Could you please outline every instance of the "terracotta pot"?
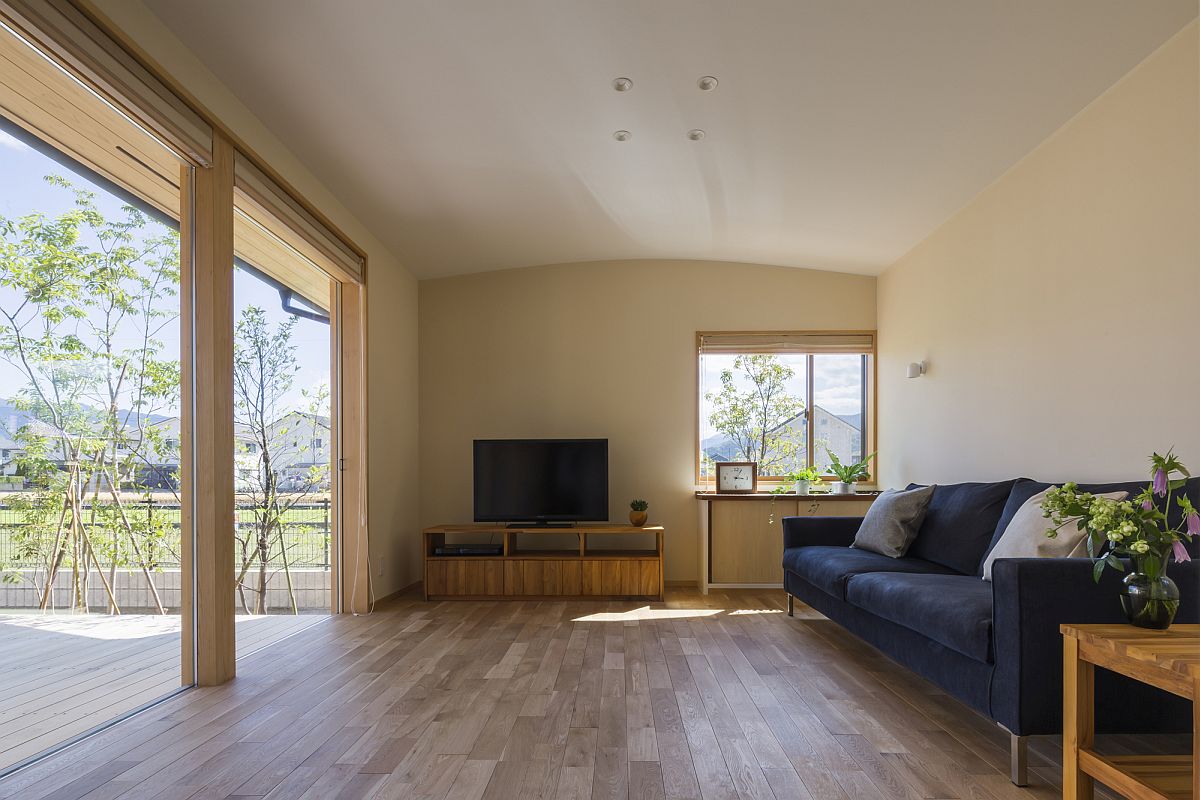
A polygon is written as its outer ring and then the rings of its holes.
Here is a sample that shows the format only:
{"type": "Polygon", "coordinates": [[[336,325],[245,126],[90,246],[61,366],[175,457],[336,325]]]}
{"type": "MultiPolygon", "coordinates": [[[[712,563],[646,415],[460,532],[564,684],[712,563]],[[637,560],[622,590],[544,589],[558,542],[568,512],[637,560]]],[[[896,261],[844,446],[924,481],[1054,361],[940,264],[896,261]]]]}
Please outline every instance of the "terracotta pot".
{"type": "Polygon", "coordinates": [[[648,518],[648,513],[644,511],[640,512],[631,510],[629,514],[629,518],[632,525],[637,527],[641,527],[645,525],[648,518]]]}

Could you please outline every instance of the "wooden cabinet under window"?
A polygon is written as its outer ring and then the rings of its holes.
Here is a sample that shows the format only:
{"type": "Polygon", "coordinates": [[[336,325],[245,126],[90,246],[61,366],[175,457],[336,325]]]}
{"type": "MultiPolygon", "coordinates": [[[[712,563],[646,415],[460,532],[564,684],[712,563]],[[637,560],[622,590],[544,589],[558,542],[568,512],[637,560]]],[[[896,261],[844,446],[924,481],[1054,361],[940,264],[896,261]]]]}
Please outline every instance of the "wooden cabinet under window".
{"type": "Polygon", "coordinates": [[[698,492],[700,518],[701,590],[706,593],[709,587],[727,588],[746,587],[762,588],[782,586],[782,567],[783,537],[781,520],[787,516],[863,516],[875,498],[876,494],[822,495],[721,494],[698,492]]]}

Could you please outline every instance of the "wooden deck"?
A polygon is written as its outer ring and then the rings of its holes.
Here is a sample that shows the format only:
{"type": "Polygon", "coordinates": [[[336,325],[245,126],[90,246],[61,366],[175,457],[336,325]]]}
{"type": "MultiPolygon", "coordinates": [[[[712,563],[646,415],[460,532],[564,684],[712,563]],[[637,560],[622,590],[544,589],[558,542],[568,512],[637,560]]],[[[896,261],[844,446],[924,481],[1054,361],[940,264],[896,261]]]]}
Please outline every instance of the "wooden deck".
{"type": "MultiPolygon", "coordinates": [[[[180,687],[180,620],[179,616],[41,614],[0,612],[0,770],[174,691],[180,687]]],[[[237,646],[239,658],[329,617],[313,616],[239,616],[237,622],[237,646]]]]}
{"type": "MultiPolygon", "coordinates": [[[[27,800],[216,800],[236,797],[269,800],[622,800],[923,800],[1050,800],[1061,797],[1061,753],[1059,737],[1036,737],[1030,749],[1030,788],[1021,790],[1008,782],[1008,737],[1002,730],[807,608],[786,617],[783,592],[669,592],[666,603],[583,601],[425,601],[404,597],[365,617],[339,616],[240,661],[238,679],[220,687],[192,689],[0,781],[0,798],[27,800]]],[[[1111,742],[1114,753],[1145,744],[1139,738],[1111,742]]]]}

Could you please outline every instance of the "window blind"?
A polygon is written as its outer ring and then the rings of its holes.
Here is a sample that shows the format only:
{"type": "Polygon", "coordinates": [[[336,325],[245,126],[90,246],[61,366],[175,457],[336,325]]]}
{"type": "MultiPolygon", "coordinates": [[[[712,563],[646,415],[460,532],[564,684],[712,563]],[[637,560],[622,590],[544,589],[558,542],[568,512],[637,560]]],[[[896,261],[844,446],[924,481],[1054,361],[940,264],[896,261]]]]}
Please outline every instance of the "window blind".
{"type": "Polygon", "coordinates": [[[816,331],[812,332],[704,333],[699,334],[699,350],[702,355],[729,354],[855,354],[874,353],[875,334],[871,332],[816,331]]]}
{"type": "Polygon", "coordinates": [[[180,155],[200,166],[209,166],[212,160],[212,128],[206,121],[69,0],[0,0],[0,22],[56,64],[180,155]]]}
{"type": "Polygon", "coordinates": [[[289,243],[299,252],[332,277],[360,283],[364,281],[364,260],[337,235],[293,198],[288,191],[255,165],[251,160],[239,152],[235,161],[235,188],[237,192],[236,204],[245,209],[259,223],[269,229],[282,225],[270,232],[289,243]]]}

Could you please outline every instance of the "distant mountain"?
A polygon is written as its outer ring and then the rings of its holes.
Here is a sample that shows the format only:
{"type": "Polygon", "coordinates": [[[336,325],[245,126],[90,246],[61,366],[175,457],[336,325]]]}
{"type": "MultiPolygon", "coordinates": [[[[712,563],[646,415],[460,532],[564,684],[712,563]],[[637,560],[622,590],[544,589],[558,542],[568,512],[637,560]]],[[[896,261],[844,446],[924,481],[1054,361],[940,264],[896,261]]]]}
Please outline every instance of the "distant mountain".
{"type": "MultiPolygon", "coordinates": [[[[28,412],[19,410],[9,402],[0,400],[0,434],[12,434],[33,418],[28,412]]],[[[176,418],[172,415],[146,414],[141,416],[146,423],[153,424],[176,418]]],[[[121,418],[126,419],[133,423],[138,419],[139,415],[127,410],[119,410],[118,413],[121,418]]],[[[101,416],[102,412],[98,408],[93,412],[97,417],[101,416]]]]}

